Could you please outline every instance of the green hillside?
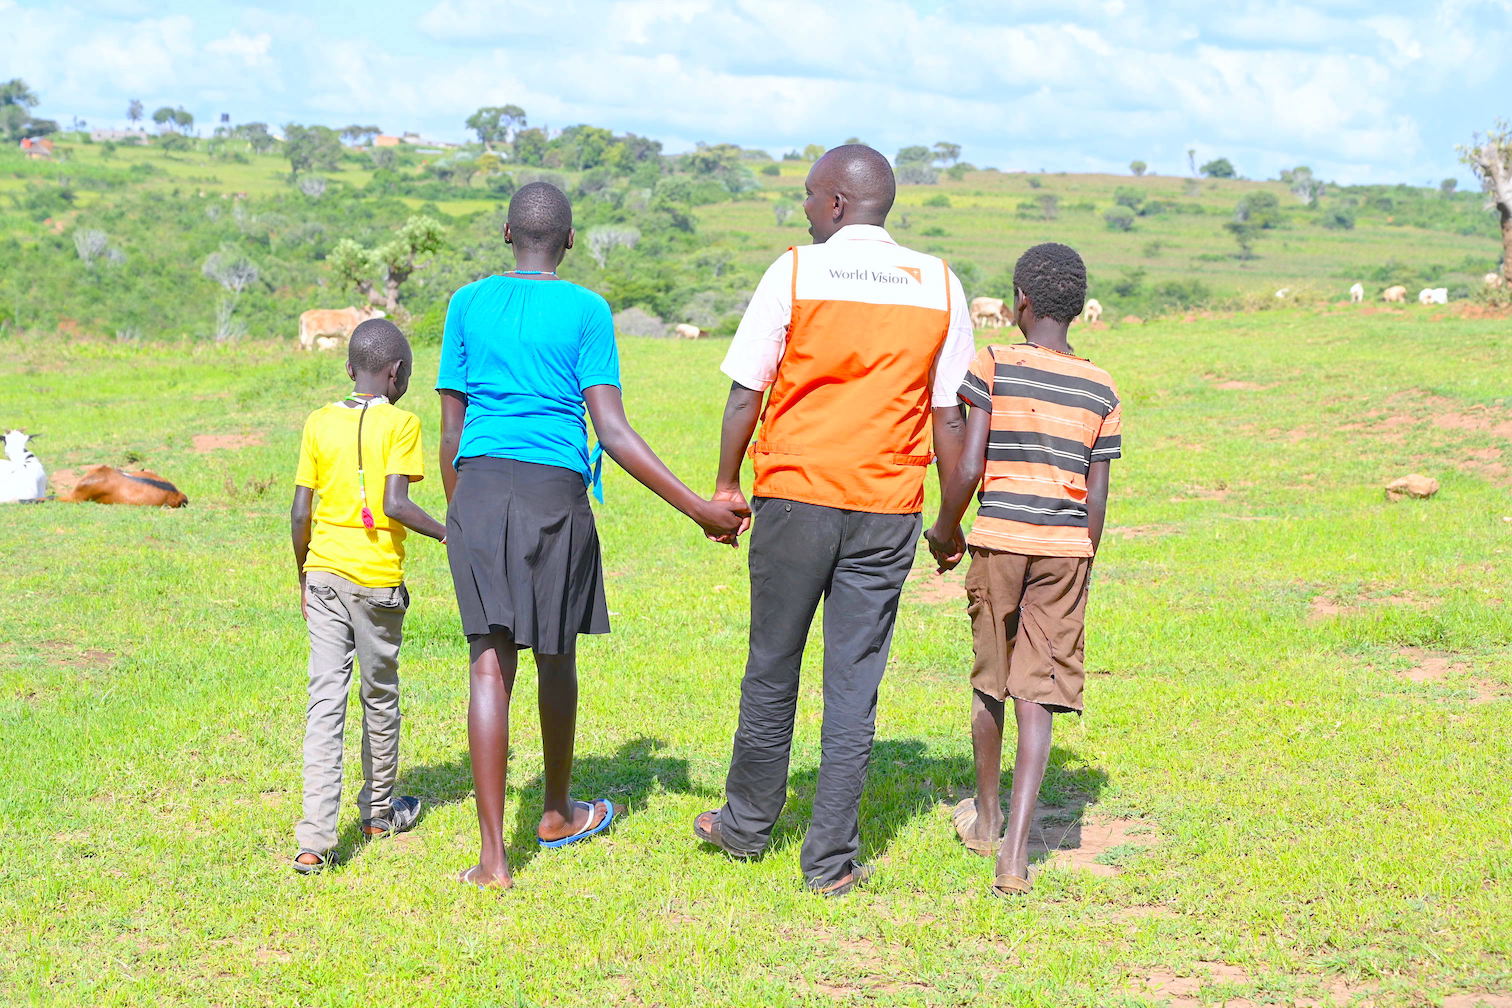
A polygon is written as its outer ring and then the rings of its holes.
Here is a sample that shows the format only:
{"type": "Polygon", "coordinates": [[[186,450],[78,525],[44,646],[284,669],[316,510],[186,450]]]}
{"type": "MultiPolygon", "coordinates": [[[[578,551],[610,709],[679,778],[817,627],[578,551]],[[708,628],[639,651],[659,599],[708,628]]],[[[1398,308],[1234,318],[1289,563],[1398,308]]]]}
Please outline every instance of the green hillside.
{"type": "MultiPolygon", "coordinates": [[[[609,132],[576,126],[562,137],[577,146],[545,149],[542,166],[523,166],[475,147],[431,152],[406,146],[376,152],[335,149],[321,167],[292,176],[286,152],[255,153],[246,141],[177,138],[144,146],[89,143],[81,134],[61,134],[53,159],[27,159],[14,149],[0,154],[0,332],[55,332],[135,338],[292,337],[300,310],[354,303],[358,296],[325,261],[343,237],[370,246],[383,242],[411,215],[423,212],[443,225],[443,244],[404,287],[400,296],[418,338],[436,338],[450,290],[509,262],[499,236],[506,199],[522,182],[545,177],[574,196],[581,242],[562,272],[604,294],[616,311],[638,306],[669,323],[690,320],[716,333],[730,332],[760,271],[783,247],[808,241],[800,205],[808,163],[722,145],[672,157],[640,138],[616,138],[620,159],[584,151],[584,142],[609,132]],[[251,265],[254,280],[233,297],[205,269],[214,254],[251,265]],[[596,230],[630,236],[595,261],[588,239],[596,230]]],[[[1092,295],[1103,301],[1109,320],[1206,308],[1269,307],[1281,287],[1303,301],[1338,300],[1358,280],[1373,300],[1389,284],[1448,287],[1452,297],[1469,297],[1500,258],[1496,224],[1479,195],[1408,186],[1325,187],[1315,205],[1307,206],[1281,181],[1006,173],[961,165],[928,184],[903,185],[890,223],[899,240],[949,258],[972,295],[1008,296],[1012,261],[1028,244],[1053,238],[1077,246],[1089,262],[1092,295]]]]}

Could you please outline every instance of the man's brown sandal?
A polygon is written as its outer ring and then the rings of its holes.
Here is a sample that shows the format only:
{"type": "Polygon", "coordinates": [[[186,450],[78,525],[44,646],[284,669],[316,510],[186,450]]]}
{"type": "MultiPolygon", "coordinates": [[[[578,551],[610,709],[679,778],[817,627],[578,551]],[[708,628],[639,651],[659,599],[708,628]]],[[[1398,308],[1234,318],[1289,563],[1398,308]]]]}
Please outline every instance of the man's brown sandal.
{"type": "Polygon", "coordinates": [[[980,839],[970,835],[974,831],[978,817],[975,797],[964,799],[953,807],[951,815],[958,836],[967,850],[982,857],[994,857],[998,854],[999,842],[980,839]]]}
{"type": "Polygon", "coordinates": [[[827,898],[841,896],[850,892],[857,886],[865,882],[873,875],[875,870],[872,865],[856,863],[853,867],[852,871],[835,882],[820,886],[809,882],[809,888],[817,894],[827,898]]]}
{"type": "Polygon", "coordinates": [[[1006,873],[997,875],[995,880],[991,887],[993,894],[1002,898],[1011,898],[1029,893],[1032,887],[1030,881],[1026,878],[1006,873]]]}
{"type": "Polygon", "coordinates": [[[711,810],[700,814],[694,820],[694,833],[697,838],[720,849],[733,858],[744,860],[752,860],[760,857],[761,852],[746,852],[732,846],[722,837],[719,828],[719,817],[718,810],[711,810]]]}

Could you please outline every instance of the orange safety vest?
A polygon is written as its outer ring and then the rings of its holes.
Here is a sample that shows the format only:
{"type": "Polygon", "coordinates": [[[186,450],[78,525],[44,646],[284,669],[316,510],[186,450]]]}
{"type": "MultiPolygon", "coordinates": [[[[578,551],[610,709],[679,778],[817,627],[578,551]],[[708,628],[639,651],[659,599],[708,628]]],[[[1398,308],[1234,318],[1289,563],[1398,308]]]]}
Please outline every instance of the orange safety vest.
{"type": "Polygon", "coordinates": [[[878,514],[913,514],[922,511],[924,472],[933,459],[930,396],[931,368],[945,341],[951,316],[949,269],[943,261],[899,247],[897,256],[910,264],[893,267],[847,263],[826,246],[812,246],[793,253],[792,312],[786,347],[764,410],[761,430],[751,448],[755,495],[878,514]],[[865,297],[869,293],[879,300],[848,300],[845,295],[865,297]]]}

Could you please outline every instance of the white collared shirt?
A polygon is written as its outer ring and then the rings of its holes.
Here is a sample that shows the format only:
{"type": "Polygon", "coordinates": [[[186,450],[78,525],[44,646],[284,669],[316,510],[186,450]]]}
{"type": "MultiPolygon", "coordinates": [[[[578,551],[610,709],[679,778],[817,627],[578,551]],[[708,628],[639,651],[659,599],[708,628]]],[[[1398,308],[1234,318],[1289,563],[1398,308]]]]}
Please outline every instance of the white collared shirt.
{"type": "MultiPolygon", "coordinates": [[[[785,349],[792,313],[793,251],[788,251],[778,258],[762,277],[745,312],[720,370],[738,384],[764,393],[774,381],[785,349]]],[[[949,407],[958,404],[958,390],[975,354],[975,338],[967,300],[957,276],[949,272],[950,321],[947,337],[932,367],[931,404],[935,407],[949,407]]],[[[926,258],[924,254],[902,248],[880,226],[856,224],[843,227],[828,239],[827,247],[842,243],[856,243],[845,250],[848,257],[864,262],[873,259],[892,272],[900,250],[913,257],[926,258]]]]}

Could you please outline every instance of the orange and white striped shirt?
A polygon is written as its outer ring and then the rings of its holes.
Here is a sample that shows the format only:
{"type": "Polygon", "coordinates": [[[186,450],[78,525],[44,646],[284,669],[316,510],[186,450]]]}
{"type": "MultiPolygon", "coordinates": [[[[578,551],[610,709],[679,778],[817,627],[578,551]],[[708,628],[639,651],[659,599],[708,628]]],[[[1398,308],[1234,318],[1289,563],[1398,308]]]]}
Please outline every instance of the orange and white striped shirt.
{"type": "Polygon", "coordinates": [[[1121,457],[1121,407],[1109,373],[1084,359],[1028,343],[987,347],[974,359],[958,394],[972,408],[992,411],[979,512],[967,540],[970,545],[1029,556],[1088,557],[1094,555],[1088,528],[1086,477],[1091,464],[1121,457]]]}

